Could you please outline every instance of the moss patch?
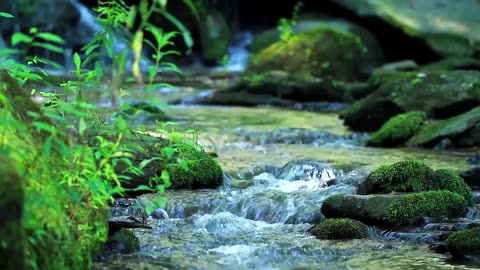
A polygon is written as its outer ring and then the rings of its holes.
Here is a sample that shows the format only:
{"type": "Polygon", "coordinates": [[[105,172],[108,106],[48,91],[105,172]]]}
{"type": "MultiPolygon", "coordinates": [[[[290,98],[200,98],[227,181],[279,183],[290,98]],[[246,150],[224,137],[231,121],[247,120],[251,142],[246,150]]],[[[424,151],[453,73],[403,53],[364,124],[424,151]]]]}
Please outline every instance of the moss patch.
{"type": "Polygon", "coordinates": [[[10,162],[10,159],[3,155],[0,155],[0,184],[2,188],[0,190],[0,258],[0,269],[10,270],[19,269],[24,269],[25,263],[25,236],[22,223],[23,213],[23,206],[25,198],[25,184],[23,179],[16,170],[15,165],[10,162]]]}
{"type": "Polygon", "coordinates": [[[348,81],[357,79],[360,76],[358,67],[364,60],[366,49],[358,37],[347,32],[339,31],[326,27],[321,26],[314,29],[294,35],[287,42],[279,41],[266,48],[251,58],[248,70],[255,72],[262,72],[272,70],[281,70],[293,75],[301,77],[332,77],[336,79],[348,81]]]}
{"type": "Polygon", "coordinates": [[[423,163],[415,160],[407,160],[394,163],[390,165],[383,165],[373,171],[368,177],[367,181],[372,181],[376,187],[374,191],[381,193],[388,193],[392,191],[401,192],[407,192],[416,191],[414,192],[424,191],[432,189],[431,177],[433,173],[433,170],[423,163]]]}
{"type": "Polygon", "coordinates": [[[177,159],[180,163],[185,162],[187,169],[185,169],[180,166],[172,166],[166,169],[169,171],[172,187],[173,188],[215,188],[221,185],[223,180],[223,171],[217,162],[211,157],[203,151],[200,151],[192,147],[186,146],[179,148],[177,159]]]}
{"type": "Polygon", "coordinates": [[[346,218],[334,218],[330,219],[326,219],[314,227],[310,232],[314,236],[319,239],[358,239],[367,237],[368,233],[367,226],[360,222],[352,219],[346,218]]]}
{"type": "Polygon", "coordinates": [[[480,228],[473,228],[473,229],[456,232],[451,235],[448,239],[447,244],[448,249],[454,258],[461,258],[465,256],[473,255],[476,256],[480,256],[480,228]]]}
{"type": "Polygon", "coordinates": [[[389,120],[376,132],[370,137],[367,143],[368,146],[391,147],[396,146],[405,142],[413,136],[419,131],[427,117],[427,115],[423,112],[416,111],[398,115],[393,117],[389,120]]]}
{"type": "Polygon", "coordinates": [[[468,203],[472,203],[472,196],[471,189],[465,182],[461,177],[452,171],[447,169],[438,169],[433,173],[431,181],[432,183],[431,189],[448,190],[456,193],[462,196],[468,203]]]}
{"type": "Polygon", "coordinates": [[[406,195],[398,198],[388,206],[387,216],[390,221],[402,224],[409,223],[413,223],[420,218],[425,216],[430,217],[453,216],[457,216],[462,213],[467,205],[467,203],[463,197],[459,194],[444,190],[438,190],[436,191],[429,191],[406,195]]]}

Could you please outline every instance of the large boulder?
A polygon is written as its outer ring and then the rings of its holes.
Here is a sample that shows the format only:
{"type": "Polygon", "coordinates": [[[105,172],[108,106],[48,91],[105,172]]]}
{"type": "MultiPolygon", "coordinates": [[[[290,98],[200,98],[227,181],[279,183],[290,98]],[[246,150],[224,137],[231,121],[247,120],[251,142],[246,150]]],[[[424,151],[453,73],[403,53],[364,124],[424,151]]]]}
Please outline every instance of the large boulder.
{"type": "Polygon", "coordinates": [[[395,195],[353,195],[345,194],[332,196],[326,199],[321,208],[322,214],[329,218],[350,218],[359,220],[368,224],[379,225],[408,224],[412,224],[425,217],[443,217],[441,216],[454,217],[465,214],[465,208],[468,204],[461,195],[445,190],[439,190],[437,191],[429,191],[411,194],[395,195]]]}
{"type": "Polygon", "coordinates": [[[442,140],[445,139],[449,139],[456,146],[466,147],[480,145],[480,106],[478,106],[469,111],[454,117],[432,123],[426,126],[415,136],[411,139],[409,143],[416,146],[434,146],[442,140]]]}
{"type": "Polygon", "coordinates": [[[322,214],[328,218],[349,218],[359,220],[369,224],[388,224],[390,223],[386,215],[389,205],[397,199],[400,195],[381,194],[383,195],[334,195],[326,199],[323,203],[321,207],[322,214]]]}
{"type": "Polygon", "coordinates": [[[472,55],[480,49],[480,18],[477,12],[480,8],[480,2],[473,0],[454,1],[446,0],[426,1],[404,0],[406,1],[388,0],[333,0],[336,2],[354,11],[361,16],[377,16],[389,23],[400,28],[408,35],[424,39],[429,46],[438,53],[442,55],[472,55]]]}
{"type": "Polygon", "coordinates": [[[320,26],[308,31],[294,35],[286,41],[279,41],[267,47],[251,58],[248,67],[248,71],[253,73],[275,70],[280,70],[301,78],[315,77],[326,78],[332,78],[345,81],[352,81],[357,79],[361,76],[360,67],[363,63],[368,49],[364,46],[359,37],[344,31],[339,31],[329,27],[320,26]]]}
{"type": "Polygon", "coordinates": [[[447,169],[439,169],[435,171],[423,163],[415,160],[406,160],[387,165],[383,165],[375,169],[359,187],[357,194],[381,193],[398,192],[417,192],[435,190],[447,190],[461,195],[467,202],[471,202],[472,195],[469,186],[458,175],[447,169]]]}
{"type": "MultiPolygon", "coordinates": [[[[364,73],[368,74],[375,68],[384,63],[384,57],[382,48],[375,36],[370,31],[355,23],[340,19],[318,14],[306,14],[300,16],[292,28],[294,34],[305,32],[316,28],[320,26],[326,27],[353,34],[358,36],[367,49],[364,65],[361,68],[364,73]]],[[[263,31],[257,34],[248,49],[253,53],[257,53],[274,43],[280,41],[281,37],[281,31],[277,28],[271,28],[263,31]]]]}
{"type": "Polygon", "coordinates": [[[417,72],[399,73],[398,76],[389,75],[385,82],[380,88],[363,99],[354,103],[350,109],[344,114],[344,124],[353,129],[375,130],[381,127],[390,118],[400,113],[412,111],[423,111],[429,116],[435,118],[447,118],[467,111],[480,104],[480,71],[459,71],[432,72],[418,73],[417,72]]]}

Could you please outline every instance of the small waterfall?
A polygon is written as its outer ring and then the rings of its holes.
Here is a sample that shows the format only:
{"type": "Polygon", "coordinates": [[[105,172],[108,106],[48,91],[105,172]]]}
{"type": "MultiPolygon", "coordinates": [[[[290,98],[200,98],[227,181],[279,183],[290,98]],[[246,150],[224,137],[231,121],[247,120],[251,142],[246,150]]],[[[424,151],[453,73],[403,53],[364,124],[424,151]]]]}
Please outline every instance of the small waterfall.
{"type": "Polygon", "coordinates": [[[228,59],[224,66],[216,67],[216,70],[223,70],[237,72],[242,72],[246,69],[248,62],[250,54],[248,50],[248,47],[251,43],[253,39],[253,34],[249,31],[241,31],[233,35],[233,40],[228,50],[228,59]]]}

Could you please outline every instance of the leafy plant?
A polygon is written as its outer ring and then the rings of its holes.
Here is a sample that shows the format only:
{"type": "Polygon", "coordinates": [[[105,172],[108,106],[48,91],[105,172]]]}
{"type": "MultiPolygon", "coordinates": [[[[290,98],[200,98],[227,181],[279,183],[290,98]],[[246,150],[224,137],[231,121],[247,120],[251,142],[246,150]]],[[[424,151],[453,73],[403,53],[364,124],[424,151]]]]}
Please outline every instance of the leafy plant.
{"type": "Polygon", "coordinates": [[[285,42],[287,41],[293,36],[294,32],[294,27],[297,23],[297,21],[303,7],[303,2],[299,1],[297,1],[293,9],[292,16],[291,18],[281,18],[278,23],[278,27],[277,27],[280,33],[280,39],[285,42]]]}

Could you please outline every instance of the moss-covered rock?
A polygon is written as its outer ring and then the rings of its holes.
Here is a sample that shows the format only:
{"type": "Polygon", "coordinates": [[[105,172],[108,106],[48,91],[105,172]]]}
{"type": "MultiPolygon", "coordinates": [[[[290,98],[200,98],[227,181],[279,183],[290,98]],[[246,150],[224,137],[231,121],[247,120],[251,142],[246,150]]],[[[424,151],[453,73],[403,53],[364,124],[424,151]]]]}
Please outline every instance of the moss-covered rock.
{"type": "Polygon", "coordinates": [[[127,229],[121,229],[113,234],[108,240],[105,244],[104,248],[104,252],[113,253],[119,253],[126,254],[136,252],[140,250],[140,245],[138,239],[132,231],[127,229]]]}
{"type": "MultiPolygon", "coordinates": [[[[444,120],[433,122],[421,129],[419,133],[410,140],[409,144],[416,146],[434,146],[443,139],[448,138],[457,146],[471,146],[480,145],[480,139],[478,127],[480,126],[480,106],[472,109],[471,110],[457,116],[444,120]]],[[[479,98],[480,96],[480,90],[479,92],[479,98]]]]}
{"type": "Polygon", "coordinates": [[[328,197],[323,203],[321,207],[321,211],[324,216],[328,218],[350,218],[362,221],[368,224],[379,225],[385,224],[387,225],[392,224],[387,217],[387,207],[401,195],[380,194],[376,195],[359,195],[339,194],[328,197]]]}
{"type": "Polygon", "coordinates": [[[429,190],[433,189],[431,179],[434,171],[423,163],[415,160],[407,160],[394,163],[390,165],[383,165],[375,169],[368,177],[366,181],[370,181],[375,185],[371,193],[388,193],[393,191],[398,192],[410,192],[414,191],[416,192],[429,190]]]}
{"type": "Polygon", "coordinates": [[[210,156],[203,151],[201,151],[189,146],[180,147],[177,159],[186,165],[186,170],[180,166],[173,166],[167,167],[167,171],[169,171],[172,187],[173,188],[215,188],[221,185],[223,181],[223,171],[219,164],[210,156]]]}
{"type": "MultiPolygon", "coordinates": [[[[217,162],[202,149],[188,142],[177,139],[170,138],[164,137],[156,137],[143,133],[131,131],[124,131],[122,139],[120,143],[121,148],[133,155],[132,162],[133,166],[138,166],[145,160],[151,159],[151,162],[144,166],[142,174],[128,172],[129,164],[122,162],[118,162],[115,170],[118,174],[130,177],[131,179],[121,181],[124,187],[130,189],[134,189],[140,186],[150,186],[152,178],[161,177],[163,169],[170,173],[171,188],[212,188],[217,187],[223,183],[223,171],[217,162]]],[[[89,130],[89,134],[87,143],[95,149],[99,146],[99,142],[96,136],[100,136],[112,140],[116,138],[119,130],[110,126],[100,124],[96,129],[89,130]]],[[[164,183],[160,181],[158,184],[164,183]]]]}
{"type": "Polygon", "coordinates": [[[23,179],[16,170],[14,164],[10,161],[12,159],[0,154],[0,184],[2,187],[0,191],[0,257],[3,258],[0,262],[0,269],[11,270],[24,269],[25,265],[25,242],[26,240],[22,222],[23,216],[23,209],[25,193],[25,184],[23,179]]]}
{"type": "Polygon", "coordinates": [[[127,120],[131,120],[147,122],[151,122],[168,121],[172,119],[166,113],[158,107],[148,103],[144,102],[137,102],[139,103],[127,104],[129,103],[123,104],[122,112],[117,115],[127,120]]]}
{"type": "Polygon", "coordinates": [[[424,112],[413,111],[408,113],[397,115],[393,117],[389,120],[377,131],[370,137],[367,143],[368,146],[391,147],[396,146],[405,142],[413,136],[419,131],[427,117],[424,112]]]}
{"type": "MultiPolygon", "coordinates": [[[[292,29],[294,34],[298,34],[304,32],[320,27],[330,28],[330,29],[355,35],[359,37],[362,43],[367,49],[365,56],[365,60],[360,68],[361,71],[366,74],[371,72],[376,67],[382,64],[384,60],[383,50],[375,36],[368,30],[358,25],[348,21],[319,14],[302,14],[296,21],[292,29]]],[[[261,32],[255,36],[249,48],[250,51],[255,54],[266,48],[276,42],[280,41],[281,31],[277,28],[272,28],[261,32]]]]}
{"type": "Polygon", "coordinates": [[[381,18],[385,21],[401,29],[408,35],[415,37],[423,38],[430,47],[438,53],[444,55],[471,55],[479,50],[480,38],[476,33],[480,26],[480,20],[476,11],[480,8],[480,4],[474,0],[463,1],[458,3],[447,0],[427,1],[415,2],[414,5],[407,1],[364,0],[336,0],[334,1],[351,9],[361,16],[377,16],[381,18]]]}
{"type": "Polygon", "coordinates": [[[262,72],[274,70],[281,70],[298,77],[303,78],[314,77],[333,78],[345,81],[351,81],[359,78],[360,72],[358,68],[364,60],[366,49],[358,37],[354,35],[341,31],[334,30],[327,27],[317,27],[317,28],[292,36],[289,40],[276,42],[263,50],[251,58],[248,69],[251,72],[262,72]]]}
{"type": "Polygon", "coordinates": [[[368,229],[366,225],[365,225],[359,221],[347,218],[333,218],[331,219],[327,219],[318,224],[312,229],[311,228],[310,233],[319,239],[359,239],[367,237],[368,233],[368,229]]]}
{"type": "Polygon", "coordinates": [[[387,216],[390,221],[401,224],[406,224],[413,223],[421,217],[427,217],[458,216],[465,214],[465,210],[467,203],[461,195],[447,190],[436,190],[434,191],[427,191],[414,194],[410,194],[400,197],[388,206],[387,216]]]}
{"type": "Polygon", "coordinates": [[[354,130],[363,131],[374,131],[378,129],[392,117],[405,112],[403,109],[387,98],[380,97],[368,98],[368,97],[354,103],[342,116],[344,120],[344,124],[354,130]]]}
{"type": "Polygon", "coordinates": [[[464,198],[466,202],[471,203],[472,201],[472,194],[471,189],[465,181],[457,174],[450,170],[446,169],[438,169],[433,173],[432,178],[432,185],[431,189],[446,190],[454,192],[460,195],[464,198]]]}
{"type": "Polygon", "coordinates": [[[473,229],[456,232],[454,233],[448,238],[447,243],[448,250],[454,258],[463,258],[466,256],[480,256],[480,228],[473,228],[473,229]]]}
{"type": "Polygon", "coordinates": [[[374,130],[379,127],[392,117],[400,113],[397,112],[424,111],[429,117],[436,118],[446,118],[460,114],[473,108],[480,103],[480,71],[469,71],[460,70],[456,71],[433,72],[417,73],[413,72],[403,73],[398,78],[390,80],[382,85],[379,89],[361,100],[356,102],[345,114],[345,124],[353,129],[374,130]],[[390,110],[384,108],[385,105],[395,108],[390,110]],[[376,115],[381,113],[381,117],[376,115]]]}

